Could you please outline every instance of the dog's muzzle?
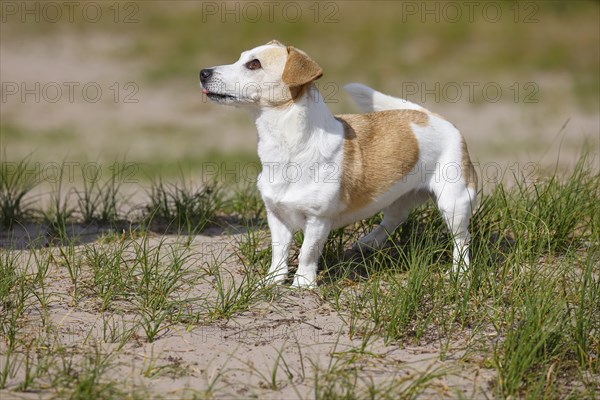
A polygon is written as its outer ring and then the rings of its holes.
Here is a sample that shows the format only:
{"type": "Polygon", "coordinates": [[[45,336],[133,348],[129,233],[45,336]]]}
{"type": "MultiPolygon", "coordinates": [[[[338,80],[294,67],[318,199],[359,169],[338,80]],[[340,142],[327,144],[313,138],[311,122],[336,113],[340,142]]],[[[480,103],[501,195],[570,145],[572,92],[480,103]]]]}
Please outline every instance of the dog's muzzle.
{"type": "Polygon", "coordinates": [[[222,82],[218,79],[212,79],[214,72],[214,68],[210,68],[206,69],[202,69],[199,74],[202,90],[203,93],[206,94],[209,99],[219,103],[231,103],[235,101],[236,97],[232,95],[224,93],[222,82]]]}

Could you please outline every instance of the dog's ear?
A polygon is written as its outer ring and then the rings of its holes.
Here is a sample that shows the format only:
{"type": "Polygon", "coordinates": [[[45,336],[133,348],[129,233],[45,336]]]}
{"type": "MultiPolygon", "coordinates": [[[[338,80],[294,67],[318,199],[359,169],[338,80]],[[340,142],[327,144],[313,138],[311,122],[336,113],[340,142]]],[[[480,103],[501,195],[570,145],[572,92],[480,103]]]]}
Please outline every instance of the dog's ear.
{"type": "Polygon", "coordinates": [[[283,82],[291,88],[302,86],[321,77],[323,74],[322,68],[305,53],[291,46],[287,46],[288,55],[282,78],[283,82]]]}
{"type": "Polygon", "coordinates": [[[286,46],[277,40],[274,39],[265,44],[268,45],[275,45],[283,47],[287,47],[286,46]]]}

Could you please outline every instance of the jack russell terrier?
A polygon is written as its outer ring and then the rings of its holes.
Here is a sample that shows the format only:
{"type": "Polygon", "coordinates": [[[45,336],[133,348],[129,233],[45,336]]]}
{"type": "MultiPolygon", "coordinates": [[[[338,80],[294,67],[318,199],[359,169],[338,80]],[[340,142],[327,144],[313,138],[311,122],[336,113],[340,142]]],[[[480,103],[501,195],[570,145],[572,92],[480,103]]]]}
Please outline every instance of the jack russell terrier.
{"type": "Polygon", "coordinates": [[[299,265],[292,286],[313,289],[316,285],[318,262],[325,242],[330,231],[382,211],[384,215],[381,224],[357,243],[358,249],[381,248],[390,235],[407,217],[410,210],[430,198],[434,200],[454,238],[453,271],[459,273],[468,267],[469,221],[475,205],[477,178],[463,137],[455,126],[443,118],[414,103],[382,94],[364,85],[353,83],[344,87],[365,114],[332,115],[313,82],[324,74],[321,67],[301,50],[273,41],[240,54],[240,59],[233,64],[204,69],[199,73],[203,94],[216,103],[238,106],[250,110],[258,130],[258,153],[263,169],[258,180],[258,187],[266,207],[272,239],[272,261],[266,282],[280,283],[287,278],[290,245],[295,231],[303,230],[304,238],[299,257],[299,265]]]}

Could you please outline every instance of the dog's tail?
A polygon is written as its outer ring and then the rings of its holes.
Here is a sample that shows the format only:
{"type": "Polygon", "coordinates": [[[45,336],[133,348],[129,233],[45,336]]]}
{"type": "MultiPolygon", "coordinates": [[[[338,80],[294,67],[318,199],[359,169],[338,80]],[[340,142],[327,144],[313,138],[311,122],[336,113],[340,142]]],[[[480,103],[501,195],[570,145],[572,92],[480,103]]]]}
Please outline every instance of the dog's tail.
{"type": "Polygon", "coordinates": [[[429,111],[419,105],[406,100],[389,96],[374,90],[365,85],[357,83],[349,83],[344,88],[350,95],[353,100],[361,110],[363,112],[369,112],[389,110],[406,109],[422,111],[422,112],[429,113],[429,111]]]}

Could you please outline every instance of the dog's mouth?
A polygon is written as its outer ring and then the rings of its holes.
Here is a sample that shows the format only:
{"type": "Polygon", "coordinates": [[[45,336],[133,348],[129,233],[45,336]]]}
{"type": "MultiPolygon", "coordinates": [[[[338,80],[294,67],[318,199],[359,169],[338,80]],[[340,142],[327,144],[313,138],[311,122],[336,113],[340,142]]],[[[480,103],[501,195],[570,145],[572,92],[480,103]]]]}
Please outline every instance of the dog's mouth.
{"type": "Polygon", "coordinates": [[[235,101],[236,97],[231,95],[214,92],[210,92],[208,89],[202,88],[202,93],[206,94],[209,99],[214,101],[217,102],[226,102],[235,101]]]}

